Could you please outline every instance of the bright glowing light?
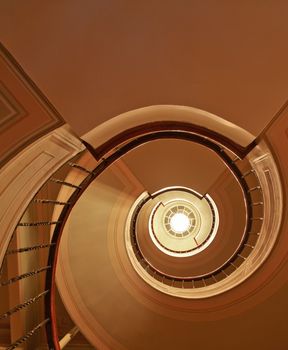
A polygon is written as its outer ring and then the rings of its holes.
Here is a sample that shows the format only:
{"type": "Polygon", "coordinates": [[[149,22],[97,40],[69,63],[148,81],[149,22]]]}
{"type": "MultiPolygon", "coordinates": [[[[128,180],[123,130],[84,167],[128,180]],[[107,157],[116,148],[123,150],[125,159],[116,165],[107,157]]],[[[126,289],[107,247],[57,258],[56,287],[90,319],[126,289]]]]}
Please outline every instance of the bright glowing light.
{"type": "Polygon", "coordinates": [[[173,215],[170,221],[170,224],[173,231],[177,233],[182,233],[189,229],[190,225],[189,217],[182,213],[175,213],[177,214],[173,215]]]}

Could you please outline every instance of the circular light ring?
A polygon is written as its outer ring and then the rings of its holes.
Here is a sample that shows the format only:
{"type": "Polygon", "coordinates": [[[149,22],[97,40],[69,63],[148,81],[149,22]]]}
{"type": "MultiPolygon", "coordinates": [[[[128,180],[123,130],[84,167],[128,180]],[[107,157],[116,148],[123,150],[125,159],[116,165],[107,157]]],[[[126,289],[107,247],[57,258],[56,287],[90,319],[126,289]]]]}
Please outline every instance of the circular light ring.
{"type": "MultiPolygon", "coordinates": [[[[203,197],[191,189],[182,188],[191,195],[191,202],[186,199],[180,198],[176,198],[165,203],[159,202],[153,209],[150,215],[148,225],[150,238],[155,245],[161,252],[174,257],[188,257],[199,253],[208,247],[215,237],[218,230],[219,222],[219,216],[216,204],[211,197],[207,194],[203,197]],[[188,229],[182,233],[177,233],[173,232],[169,221],[177,212],[178,207],[181,213],[188,213],[193,223],[188,229]],[[193,200],[201,204],[201,208],[197,208],[197,204],[192,204],[193,200]],[[209,216],[207,221],[203,220],[204,214],[209,216]]],[[[175,188],[182,190],[181,186],[175,188]]],[[[135,236],[137,245],[137,233],[135,236]]]]}
{"type": "Polygon", "coordinates": [[[194,212],[187,207],[183,205],[179,205],[177,206],[173,206],[166,214],[164,218],[164,225],[168,233],[179,238],[184,237],[190,234],[193,230],[196,222],[196,218],[194,212]]]}

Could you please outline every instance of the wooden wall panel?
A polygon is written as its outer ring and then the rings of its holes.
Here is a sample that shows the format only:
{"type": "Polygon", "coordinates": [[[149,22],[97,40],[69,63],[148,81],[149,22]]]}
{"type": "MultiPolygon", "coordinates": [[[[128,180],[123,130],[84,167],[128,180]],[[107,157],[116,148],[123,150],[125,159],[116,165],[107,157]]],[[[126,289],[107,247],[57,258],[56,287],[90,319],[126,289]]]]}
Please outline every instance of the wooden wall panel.
{"type": "Polygon", "coordinates": [[[64,120],[24,71],[7,50],[0,44],[0,167],[13,157],[21,150],[34,141],[48,132],[64,124],[64,120]]]}

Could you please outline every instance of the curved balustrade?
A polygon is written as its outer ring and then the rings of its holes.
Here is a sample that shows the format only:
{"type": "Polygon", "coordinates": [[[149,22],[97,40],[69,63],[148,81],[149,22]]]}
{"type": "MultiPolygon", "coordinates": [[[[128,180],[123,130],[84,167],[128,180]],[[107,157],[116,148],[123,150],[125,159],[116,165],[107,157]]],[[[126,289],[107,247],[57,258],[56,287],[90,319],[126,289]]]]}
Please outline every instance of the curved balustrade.
{"type": "MultiPolygon", "coordinates": [[[[30,278],[32,283],[32,277],[42,273],[46,274],[45,283],[43,277],[40,281],[40,288],[35,296],[21,302],[3,314],[0,318],[6,318],[37,303],[42,303],[45,311],[39,324],[11,344],[7,349],[14,349],[37,333],[42,327],[46,326],[48,344],[50,349],[60,349],[57,333],[55,303],[54,297],[55,289],[55,276],[57,257],[62,230],[73,206],[90,183],[104,171],[109,165],[134,148],[146,142],[163,138],[176,138],[197,142],[215,151],[227,164],[241,186],[246,203],[247,215],[247,221],[246,230],[243,241],[231,259],[217,270],[206,276],[201,276],[191,279],[176,279],[170,278],[153,269],[143,257],[136,244],[133,246],[138,260],[152,277],[182,289],[189,288],[205,287],[213,283],[217,283],[231,275],[233,271],[238,269],[254,249],[257,242],[263,219],[263,210],[264,202],[261,192],[261,187],[255,170],[247,159],[241,159],[233,153],[216,142],[210,140],[207,136],[203,137],[186,131],[175,131],[175,126],[170,122],[171,130],[163,130],[142,135],[133,138],[120,145],[115,145],[113,150],[109,147],[107,157],[101,147],[101,159],[94,170],[87,169],[76,161],[80,158],[78,156],[68,162],[49,179],[31,202],[27,209],[28,213],[32,206],[41,207],[38,214],[42,214],[42,218],[38,215],[37,220],[27,221],[23,219],[19,223],[12,238],[11,243],[20,235],[30,235],[39,237],[39,242],[30,246],[18,247],[9,246],[5,258],[5,264],[11,255],[28,254],[40,251],[43,257],[47,259],[47,264],[32,271],[25,272],[1,282],[2,288],[12,283],[21,283],[22,279],[30,278]],[[72,171],[83,172],[82,182],[78,183],[71,183],[66,181],[65,175],[72,171]],[[62,186],[69,187],[72,191],[64,198],[59,198],[58,194],[62,186]],[[53,207],[61,207],[57,221],[53,216],[53,207]],[[40,196],[45,192],[54,194],[47,199],[40,196]],[[50,237],[50,226],[54,227],[54,236],[50,237]]],[[[132,221],[131,231],[133,236],[135,230],[136,216],[132,221]]],[[[89,148],[98,162],[98,154],[93,153],[93,149],[89,148]]]]}
{"type": "MultiPolygon", "coordinates": [[[[51,291],[51,276],[49,273],[53,264],[48,264],[48,258],[56,248],[56,243],[50,240],[50,227],[57,227],[62,224],[60,220],[52,220],[53,211],[55,206],[60,206],[64,211],[73,203],[66,198],[62,198],[59,202],[58,194],[62,186],[67,186],[71,188],[72,192],[79,191],[80,187],[76,184],[71,184],[57,178],[55,176],[64,176],[73,169],[82,171],[85,175],[90,174],[88,170],[75,163],[79,158],[79,154],[76,157],[68,162],[51,177],[43,186],[32,200],[14,232],[3,261],[1,272],[3,272],[5,265],[9,264],[9,258],[17,259],[21,256],[37,252],[38,263],[46,259],[46,266],[39,266],[31,271],[22,273],[20,265],[19,270],[19,274],[4,280],[3,273],[1,274],[0,287],[3,288],[8,287],[12,284],[20,283],[24,280],[29,279],[29,283],[38,293],[25,300],[21,300],[17,305],[0,315],[0,320],[6,319],[24,310],[29,313],[28,318],[33,319],[32,314],[39,313],[42,319],[39,319],[39,323],[22,336],[15,340],[7,349],[11,350],[17,348],[28,341],[27,345],[29,349],[33,346],[29,342],[43,327],[51,328],[49,313],[50,307],[45,312],[41,311],[44,307],[45,299],[49,298],[51,291]],[[21,246],[21,237],[25,236],[25,241],[30,241],[35,243],[29,246],[21,246]],[[26,221],[29,216],[35,216],[35,220],[26,221]],[[49,198],[41,197],[46,193],[50,194],[49,198]],[[38,275],[42,275],[39,281],[38,275]]],[[[33,256],[34,261],[35,263],[35,256],[33,256]]]]}
{"type": "Polygon", "coordinates": [[[256,171],[252,167],[249,161],[246,159],[235,158],[233,154],[223,148],[218,148],[213,147],[216,152],[226,163],[236,178],[242,189],[246,201],[247,217],[246,228],[241,242],[229,260],[224,262],[223,265],[215,270],[204,275],[191,277],[182,278],[172,277],[163,273],[154,267],[143,255],[139,246],[137,238],[136,228],[138,216],[141,209],[145,203],[150,200],[151,195],[148,195],[139,202],[133,213],[131,220],[130,232],[132,245],[134,253],[142,267],[147,272],[156,280],[173,287],[191,289],[205,287],[222,280],[238,269],[254,249],[260,234],[263,217],[263,209],[264,203],[261,186],[256,171]]]}

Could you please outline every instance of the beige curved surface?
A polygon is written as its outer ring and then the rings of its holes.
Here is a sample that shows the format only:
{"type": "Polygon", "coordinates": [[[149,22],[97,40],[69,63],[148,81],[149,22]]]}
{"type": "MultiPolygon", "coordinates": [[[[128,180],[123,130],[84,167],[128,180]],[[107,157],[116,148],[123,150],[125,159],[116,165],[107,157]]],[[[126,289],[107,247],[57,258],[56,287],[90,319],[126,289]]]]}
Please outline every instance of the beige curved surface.
{"type": "MultiPolygon", "coordinates": [[[[168,295],[163,294],[155,282],[153,288],[140,278],[131,265],[126,252],[124,230],[129,210],[138,196],[145,188],[123,163],[127,159],[129,164],[129,156],[132,152],[110,167],[95,181],[89,186],[73,209],[63,233],[57,273],[57,283],[64,302],[72,318],[90,342],[101,349],[144,349],[148,347],[152,349],[159,348],[160,344],[156,342],[151,344],[150,338],[154,331],[154,321],[158,322],[166,329],[177,329],[175,338],[183,342],[182,346],[188,346],[191,339],[182,333],[183,329],[178,330],[179,322],[195,322],[199,317],[200,312],[202,319],[221,318],[221,310],[227,308],[232,302],[236,310],[238,301],[253,293],[256,288],[253,279],[245,281],[263,262],[269,254],[276,240],[280,221],[282,204],[277,170],[270,154],[264,144],[251,153],[250,159],[259,173],[260,181],[265,190],[266,217],[261,234],[262,244],[247,258],[247,262],[228,278],[205,288],[196,288],[192,299],[186,300],[182,297],[189,297],[186,291],[179,289],[170,293],[168,287],[168,295]],[[268,214],[273,207],[280,215],[274,218],[268,214]],[[143,319],[153,318],[153,322],[146,324],[143,330],[143,319]],[[271,173],[272,183],[261,173],[271,173]],[[213,295],[213,309],[209,300],[213,295]],[[113,325],[111,328],[111,315],[113,315],[113,325]],[[237,290],[232,288],[238,284],[237,290]],[[171,298],[171,294],[178,297],[171,298]]],[[[218,194],[220,211],[224,197],[217,190],[216,176],[211,183],[206,185],[216,202],[218,194]]],[[[101,133],[108,125],[98,128],[92,135],[95,142],[97,134],[102,141],[108,136],[101,133]]],[[[166,348],[175,347],[172,341],[166,348]]],[[[230,199],[226,203],[232,208],[230,199]]],[[[232,206],[237,210],[237,202],[232,206]]],[[[158,340],[163,343],[163,336],[158,340]]],[[[224,171],[224,184],[226,179],[224,171]]]]}
{"type": "Polygon", "coordinates": [[[175,121],[179,121],[202,127],[217,133],[227,138],[232,140],[237,144],[243,147],[247,147],[255,138],[252,134],[232,123],[218,116],[196,108],[184,106],[166,105],[156,105],[141,108],[121,114],[103,123],[83,136],[81,138],[87,142],[95,148],[100,146],[115,136],[126,130],[140,125],[144,125],[152,122],[175,121]]]}
{"type": "MultiPolygon", "coordinates": [[[[213,195],[219,214],[219,227],[214,239],[201,253],[192,256],[179,258],[167,255],[158,249],[152,241],[146,229],[149,219],[152,202],[146,203],[146,209],[139,217],[137,225],[138,234],[137,235],[139,246],[143,254],[150,263],[158,270],[168,275],[189,277],[194,276],[200,276],[212,272],[224,264],[231,257],[241,241],[245,229],[246,217],[245,207],[242,194],[238,184],[234,178],[229,172],[225,172],[221,179],[222,183],[218,180],[210,190],[213,195]],[[237,203],[237,212],[231,203],[237,203]]],[[[129,231],[126,237],[128,240],[129,231]]]]}
{"type": "MultiPolygon", "coordinates": [[[[251,279],[234,289],[224,294],[213,297],[213,304],[209,298],[200,300],[186,300],[179,298],[172,298],[152,288],[139,278],[129,263],[125,250],[123,231],[128,210],[135,199],[143,189],[136,181],[133,185],[131,180],[124,182],[126,175],[119,179],[119,170],[116,174],[111,169],[88,188],[74,208],[65,228],[61,244],[57,274],[57,283],[64,302],[72,318],[90,342],[97,348],[104,349],[137,350],[166,348],[172,350],[177,346],[184,349],[191,347],[191,328],[195,333],[193,337],[193,346],[203,346],[203,338],[207,331],[215,338],[215,344],[221,345],[221,339],[215,334],[224,328],[229,334],[225,344],[233,344],[233,338],[237,334],[234,325],[228,317],[232,314],[237,315],[247,309],[244,318],[253,320],[253,312],[247,311],[258,302],[251,297],[260,286],[256,279],[251,279]],[[200,322],[210,320],[203,328],[200,322]],[[251,299],[245,300],[249,294],[251,299]]],[[[259,334],[250,342],[255,345],[259,340],[259,334]]],[[[235,349],[241,349],[240,345],[235,345],[235,349]]]]}

